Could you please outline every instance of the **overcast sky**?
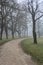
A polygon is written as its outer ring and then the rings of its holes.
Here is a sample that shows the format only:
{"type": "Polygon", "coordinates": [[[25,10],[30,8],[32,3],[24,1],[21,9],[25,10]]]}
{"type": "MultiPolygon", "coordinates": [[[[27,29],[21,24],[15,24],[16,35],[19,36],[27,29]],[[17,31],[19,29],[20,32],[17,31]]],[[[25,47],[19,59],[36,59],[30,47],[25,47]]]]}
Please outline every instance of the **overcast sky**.
{"type": "Polygon", "coordinates": [[[18,0],[18,3],[20,3],[26,0],[18,0]]]}
{"type": "MultiPolygon", "coordinates": [[[[18,3],[22,3],[23,1],[27,1],[25,0],[18,0],[18,3]]],[[[43,0],[39,0],[41,3],[43,0]]]]}

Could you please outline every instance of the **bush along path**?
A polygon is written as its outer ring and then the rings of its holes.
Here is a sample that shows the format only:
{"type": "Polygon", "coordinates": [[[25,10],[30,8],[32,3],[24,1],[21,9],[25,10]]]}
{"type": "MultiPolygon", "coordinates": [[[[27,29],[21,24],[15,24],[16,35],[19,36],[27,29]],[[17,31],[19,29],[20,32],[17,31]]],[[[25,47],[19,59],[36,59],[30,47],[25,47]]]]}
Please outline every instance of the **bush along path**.
{"type": "Polygon", "coordinates": [[[18,39],[16,40],[15,40],[8,42],[2,46],[1,45],[2,48],[0,50],[1,50],[0,57],[0,65],[37,65],[37,64],[33,62],[30,55],[26,55],[22,50],[19,43],[24,39],[18,39]]]}

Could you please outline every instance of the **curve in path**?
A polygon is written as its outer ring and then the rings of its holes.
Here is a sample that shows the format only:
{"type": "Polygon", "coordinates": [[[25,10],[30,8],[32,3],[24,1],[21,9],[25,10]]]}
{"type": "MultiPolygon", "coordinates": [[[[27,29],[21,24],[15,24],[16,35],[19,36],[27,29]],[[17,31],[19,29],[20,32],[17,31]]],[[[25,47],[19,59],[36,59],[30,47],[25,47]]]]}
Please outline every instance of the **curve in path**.
{"type": "Polygon", "coordinates": [[[19,40],[14,40],[7,43],[2,46],[1,52],[0,56],[1,54],[0,59],[0,65],[36,65],[36,63],[35,63],[31,60],[31,56],[30,55],[26,55],[22,50],[19,44],[22,40],[23,39],[17,39],[19,40]]]}

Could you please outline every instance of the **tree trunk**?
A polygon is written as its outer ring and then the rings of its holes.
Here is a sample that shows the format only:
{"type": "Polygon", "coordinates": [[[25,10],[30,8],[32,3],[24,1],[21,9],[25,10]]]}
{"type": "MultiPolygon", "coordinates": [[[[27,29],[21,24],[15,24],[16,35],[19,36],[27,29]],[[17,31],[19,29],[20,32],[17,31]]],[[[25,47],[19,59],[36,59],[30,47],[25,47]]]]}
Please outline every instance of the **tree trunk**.
{"type": "Polygon", "coordinates": [[[33,19],[33,36],[34,44],[37,44],[37,40],[36,29],[35,25],[36,25],[35,21],[33,19]]]}
{"type": "Polygon", "coordinates": [[[19,38],[21,38],[21,32],[19,30],[18,33],[19,38]]]}
{"type": "Polygon", "coordinates": [[[2,15],[1,27],[0,38],[2,40],[3,28],[3,17],[2,15]]]}
{"type": "Polygon", "coordinates": [[[12,37],[14,40],[14,25],[12,20],[12,37]]]}
{"type": "Polygon", "coordinates": [[[2,4],[2,0],[1,1],[1,27],[0,38],[2,40],[3,28],[3,18],[2,11],[3,13],[2,4]]]}
{"type": "Polygon", "coordinates": [[[8,33],[6,29],[6,39],[8,39],[8,33]]]}
{"type": "Polygon", "coordinates": [[[14,33],[12,29],[12,37],[14,40],[14,33]]]}
{"type": "Polygon", "coordinates": [[[8,35],[7,24],[5,27],[6,39],[8,39],[8,35]]]}
{"type": "Polygon", "coordinates": [[[3,24],[1,24],[1,27],[0,38],[2,40],[3,28],[3,24]]]}

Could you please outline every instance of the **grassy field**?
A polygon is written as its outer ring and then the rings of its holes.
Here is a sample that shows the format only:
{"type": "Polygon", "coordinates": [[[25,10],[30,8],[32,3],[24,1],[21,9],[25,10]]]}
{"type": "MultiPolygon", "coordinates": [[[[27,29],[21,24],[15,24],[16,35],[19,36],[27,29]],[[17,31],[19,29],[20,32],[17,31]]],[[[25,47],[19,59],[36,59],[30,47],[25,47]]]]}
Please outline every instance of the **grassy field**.
{"type": "Polygon", "coordinates": [[[38,40],[38,44],[37,45],[33,43],[33,41],[30,37],[30,39],[23,40],[21,43],[21,46],[25,53],[26,52],[28,54],[30,54],[34,60],[38,62],[38,65],[43,65],[43,38],[39,38],[38,40]]]}

